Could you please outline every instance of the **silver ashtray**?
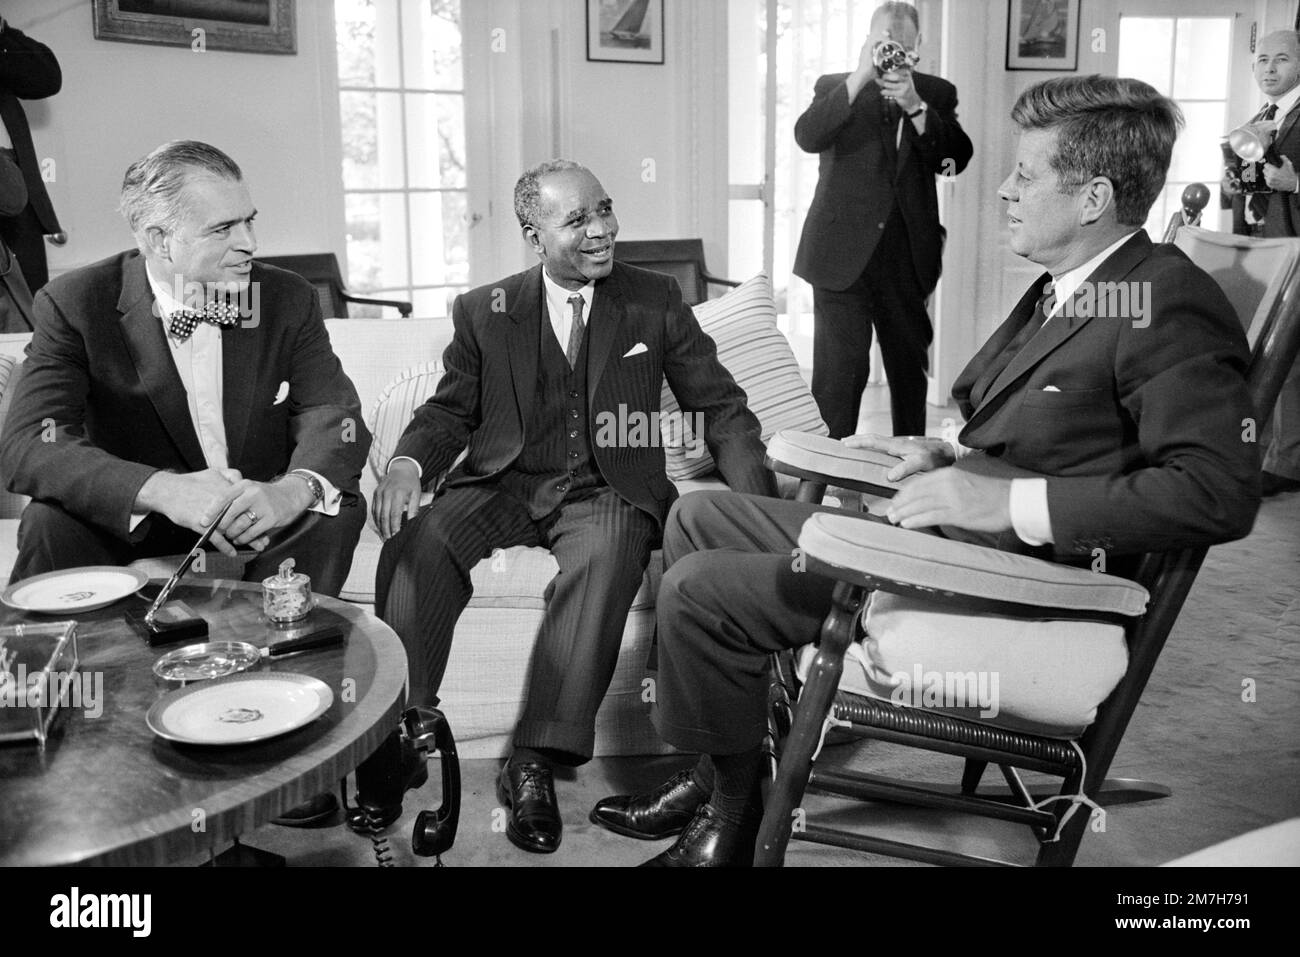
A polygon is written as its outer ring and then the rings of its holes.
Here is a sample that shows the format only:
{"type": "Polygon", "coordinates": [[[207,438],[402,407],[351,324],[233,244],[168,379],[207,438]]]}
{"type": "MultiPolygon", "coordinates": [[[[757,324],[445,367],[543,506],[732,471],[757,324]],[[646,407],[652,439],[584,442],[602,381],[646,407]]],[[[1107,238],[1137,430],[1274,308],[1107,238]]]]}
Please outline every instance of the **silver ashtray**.
{"type": "Polygon", "coordinates": [[[250,669],[261,661],[261,650],[250,643],[234,641],[219,641],[193,644],[176,649],[160,657],[153,666],[154,675],[164,680],[184,683],[223,677],[250,669]]]}

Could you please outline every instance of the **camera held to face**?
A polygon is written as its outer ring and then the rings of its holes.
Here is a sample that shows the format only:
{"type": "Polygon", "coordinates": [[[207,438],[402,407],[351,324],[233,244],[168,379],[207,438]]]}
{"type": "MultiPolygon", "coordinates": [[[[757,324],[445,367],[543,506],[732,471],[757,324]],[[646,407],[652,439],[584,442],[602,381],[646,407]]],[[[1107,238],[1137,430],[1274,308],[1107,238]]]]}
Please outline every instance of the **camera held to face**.
{"type": "Polygon", "coordinates": [[[873,64],[878,72],[885,73],[912,68],[919,59],[916,54],[908,50],[895,40],[885,40],[878,43],[873,47],[872,54],[873,64]]]}

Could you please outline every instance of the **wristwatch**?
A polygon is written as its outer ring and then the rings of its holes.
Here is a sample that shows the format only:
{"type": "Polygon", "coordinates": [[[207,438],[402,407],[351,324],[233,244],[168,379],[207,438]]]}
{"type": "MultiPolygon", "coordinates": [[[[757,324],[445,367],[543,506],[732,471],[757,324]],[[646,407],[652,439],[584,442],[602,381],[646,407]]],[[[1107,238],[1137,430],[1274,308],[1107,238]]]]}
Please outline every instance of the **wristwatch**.
{"type": "Polygon", "coordinates": [[[312,507],[320,503],[324,496],[324,489],[320,480],[314,475],[308,471],[299,469],[286,473],[300,478],[306,482],[312,494],[312,500],[308,508],[312,507]]]}

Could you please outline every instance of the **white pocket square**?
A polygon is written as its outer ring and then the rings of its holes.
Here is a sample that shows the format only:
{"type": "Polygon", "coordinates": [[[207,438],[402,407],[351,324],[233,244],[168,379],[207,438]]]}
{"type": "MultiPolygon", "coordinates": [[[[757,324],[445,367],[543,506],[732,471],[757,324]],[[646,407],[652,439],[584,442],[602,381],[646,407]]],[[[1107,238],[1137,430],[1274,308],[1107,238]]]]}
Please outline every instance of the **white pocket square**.
{"type": "Polygon", "coordinates": [[[642,353],[646,353],[648,349],[644,342],[639,342],[621,357],[623,358],[628,358],[642,353]]]}
{"type": "Polygon", "coordinates": [[[1047,392],[1060,392],[1061,390],[1057,387],[1053,385],[1048,385],[1043,387],[1042,391],[1047,392]]]}
{"type": "Polygon", "coordinates": [[[289,393],[290,386],[288,380],[281,382],[274,400],[273,405],[278,405],[285,401],[289,393]]]}

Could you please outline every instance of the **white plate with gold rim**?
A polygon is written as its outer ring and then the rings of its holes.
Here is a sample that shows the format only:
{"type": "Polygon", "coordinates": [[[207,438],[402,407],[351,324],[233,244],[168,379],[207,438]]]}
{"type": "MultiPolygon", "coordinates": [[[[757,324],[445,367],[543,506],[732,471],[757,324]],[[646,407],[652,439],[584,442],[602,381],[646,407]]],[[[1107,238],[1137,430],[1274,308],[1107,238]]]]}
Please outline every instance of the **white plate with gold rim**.
{"type": "Polygon", "coordinates": [[[90,611],[105,607],[139,590],[148,580],[148,576],[138,569],[116,566],[87,566],[49,572],[27,578],[8,587],[0,596],[0,603],[18,610],[46,614],[66,614],[90,611]]]}
{"type": "Polygon", "coordinates": [[[155,702],[146,715],[147,725],[159,736],[178,743],[208,745],[232,745],[252,743],[275,737],[303,727],[325,713],[334,701],[331,689],[317,678],[297,673],[274,672],[253,674],[240,674],[192,685],[169,693],[155,702]]]}

